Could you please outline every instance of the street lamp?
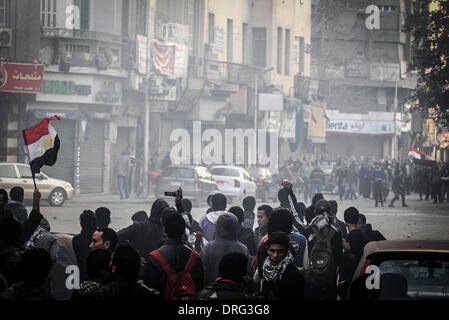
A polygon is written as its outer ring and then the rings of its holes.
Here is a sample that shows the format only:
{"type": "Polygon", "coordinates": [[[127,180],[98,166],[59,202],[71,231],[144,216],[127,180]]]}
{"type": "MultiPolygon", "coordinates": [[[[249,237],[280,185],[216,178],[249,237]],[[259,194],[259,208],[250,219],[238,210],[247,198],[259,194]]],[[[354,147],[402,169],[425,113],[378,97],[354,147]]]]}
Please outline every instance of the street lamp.
{"type": "Polygon", "coordinates": [[[275,69],[273,68],[275,67],[267,67],[255,73],[255,101],[254,120],[254,128],[256,136],[256,140],[257,138],[257,125],[258,99],[258,79],[259,75],[269,72],[275,69]]]}

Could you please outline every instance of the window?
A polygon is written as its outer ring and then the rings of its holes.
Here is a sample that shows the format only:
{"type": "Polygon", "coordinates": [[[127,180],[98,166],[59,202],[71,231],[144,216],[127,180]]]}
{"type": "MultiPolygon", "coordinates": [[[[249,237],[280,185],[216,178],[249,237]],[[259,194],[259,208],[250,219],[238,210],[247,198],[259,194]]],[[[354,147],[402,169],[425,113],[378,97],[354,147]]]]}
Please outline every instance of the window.
{"type": "Polygon", "coordinates": [[[247,23],[243,23],[242,26],[242,64],[247,64],[248,62],[248,25],[247,23]]]}
{"type": "Polygon", "coordinates": [[[205,179],[209,179],[211,178],[211,174],[210,173],[206,167],[197,167],[196,170],[199,177],[205,179]]]}
{"type": "Polygon", "coordinates": [[[209,44],[213,44],[215,41],[215,16],[213,13],[209,13],[208,28],[208,42],[209,44]]]}
{"type": "Polygon", "coordinates": [[[290,29],[286,29],[285,32],[285,71],[285,75],[289,75],[290,73],[290,37],[291,37],[290,33],[290,29]]]}
{"type": "Polygon", "coordinates": [[[80,29],[83,30],[90,30],[90,0],[75,0],[75,5],[77,5],[80,9],[80,20],[81,18],[80,25],[80,29]]]}
{"type": "Polygon", "coordinates": [[[449,261],[445,260],[440,260],[435,257],[423,255],[417,259],[403,260],[390,260],[384,261],[379,265],[380,273],[380,282],[391,284],[381,289],[381,296],[389,297],[393,298],[392,293],[396,293],[395,298],[426,298],[447,297],[448,286],[449,282],[449,261]],[[402,295],[398,296],[398,288],[402,289],[402,295]]]}
{"type": "Polygon", "coordinates": [[[0,26],[5,27],[7,25],[6,20],[7,4],[7,0],[0,0],[0,26]]]}
{"type": "Polygon", "coordinates": [[[147,32],[146,23],[146,1],[144,0],[138,0],[136,4],[136,30],[137,34],[138,34],[146,36],[147,32]]]}
{"type": "Polygon", "coordinates": [[[254,28],[252,29],[253,37],[253,44],[252,55],[253,59],[252,61],[254,65],[258,66],[263,68],[266,67],[266,29],[264,28],[254,28]]]}
{"type": "Polygon", "coordinates": [[[56,27],[56,0],[41,0],[41,27],[54,28],[56,27]]]}
{"type": "Polygon", "coordinates": [[[13,165],[3,165],[1,166],[0,167],[0,177],[3,178],[17,178],[15,169],[13,165]]]}
{"type": "Polygon", "coordinates": [[[304,60],[305,46],[304,37],[300,37],[299,40],[299,74],[303,74],[304,72],[304,60]]]}
{"type": "Polygon", "coordinates": [[[240,177],[240,173],[238,169],[228,168],[220,167],[216,167],[218,168],[212,168],[210,171],[212,175],[220,176],[239,177],[240,177]]]}
{"type": "Polygon", "coordinates": [[[282,41],[283,32],[282,28],[278,27],[277,32],[277,72],[278,74],[282,73],[282,41]]]}
{"type": "Polygon", "coordinates": [[[233,20],[231,19],[227,19],[227,60],[228,62],[232,62],[233,60],[233,20]]]}
{"type": "Polygon", "coordinates": [[[193,169],[189,168],[175,167],[171,167],[169,168],[168,168],[164,171],[163,176],[169,177],[182,178],[194,178],[194,173],[193,169]]]}
{"type": "Polygon", "coordinates": [[[18,165],[17,167],[19,171],[20,177],[23,178],[32,178],[32,174],[29,166],[18,165]]]}

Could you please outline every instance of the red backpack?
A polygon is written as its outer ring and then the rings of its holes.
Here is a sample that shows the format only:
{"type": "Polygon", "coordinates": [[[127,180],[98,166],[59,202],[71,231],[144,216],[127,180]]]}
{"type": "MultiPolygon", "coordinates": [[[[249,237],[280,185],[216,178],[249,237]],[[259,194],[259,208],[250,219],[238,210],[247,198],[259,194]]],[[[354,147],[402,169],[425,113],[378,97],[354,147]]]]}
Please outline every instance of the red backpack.
{"type": "Polygon", "coordinates": [[[158,250],[154,250],[154,251],[150,253],[160,265],[167,274],[167,279],[165,289],[165,300],[193,300],[196,293],[196,287],[191,275],[191,270],[198,255],[194,250],[192,250],[184,270],[180,272],[176,272],[168,263],[158,250]]]}

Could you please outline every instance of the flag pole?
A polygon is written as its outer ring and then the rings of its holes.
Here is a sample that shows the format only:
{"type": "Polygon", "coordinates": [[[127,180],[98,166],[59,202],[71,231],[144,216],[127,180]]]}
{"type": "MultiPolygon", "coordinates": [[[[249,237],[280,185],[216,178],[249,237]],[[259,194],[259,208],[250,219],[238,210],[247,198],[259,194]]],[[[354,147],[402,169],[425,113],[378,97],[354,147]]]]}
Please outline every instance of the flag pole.
{"type": "Polygon", "coordinates": [[[37,189],[37,187],[35,179],[35,174],[32,170],[30,165],[30,169],[32,173],[33,182],[34,184],[34,188],[37,189]]]}

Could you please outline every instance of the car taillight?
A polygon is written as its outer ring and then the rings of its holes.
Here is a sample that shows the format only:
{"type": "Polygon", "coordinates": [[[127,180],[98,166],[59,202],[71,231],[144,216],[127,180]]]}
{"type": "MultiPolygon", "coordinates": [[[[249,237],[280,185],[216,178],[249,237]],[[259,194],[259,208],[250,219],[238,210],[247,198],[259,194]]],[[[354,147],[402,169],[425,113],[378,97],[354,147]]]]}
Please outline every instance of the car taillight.
{"type": "Polygon", "coordinates": [[[262,184],[263,186],[263,179],[261,178],[259,178],[257,182],[257,185],[261,186],[262,184]]]}
{"type": "Polygon", "coordinates": [[[236,178],[234,181],[234,185],[236,188],[240,188],[240,183],[236,178]]]}

